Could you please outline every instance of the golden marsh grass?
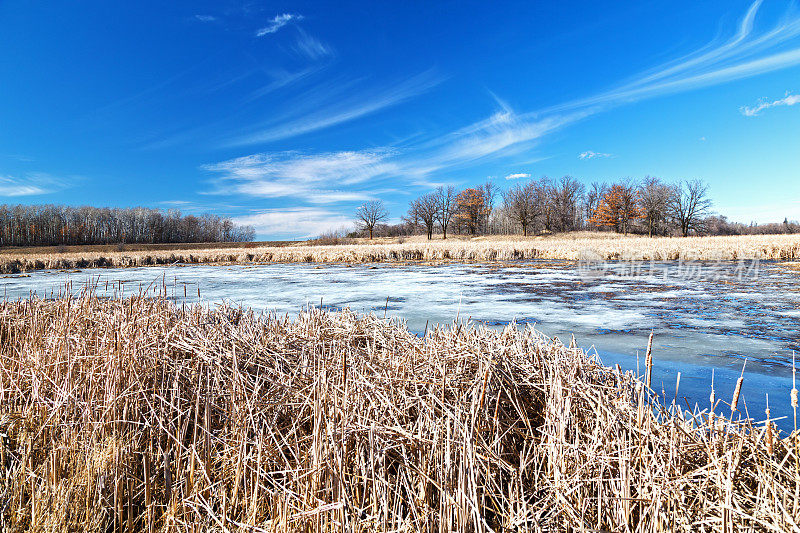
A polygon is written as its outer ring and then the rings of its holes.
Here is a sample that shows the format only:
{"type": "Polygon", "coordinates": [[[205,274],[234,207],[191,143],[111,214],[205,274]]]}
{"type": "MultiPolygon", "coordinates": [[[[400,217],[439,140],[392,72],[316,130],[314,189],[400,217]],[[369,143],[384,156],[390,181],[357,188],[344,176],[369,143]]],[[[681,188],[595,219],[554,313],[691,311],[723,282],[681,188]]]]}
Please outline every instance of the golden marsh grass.
{"type": "Polygon", "coordinates": [[[0,307],[0,527],[5,531],[431,531],[796,531],[800,517],[797,444],[793,437],[779,439],[774,427],[738,422],[739,412],[718,404],[715,417],[663,405],[631,374],[604,367],[577,348],[563,346],[530,329],[496,331],[458,326],[432,328],[423,339],[413,335],[400,323],[351,313],[310,310],[293,319],[266,316],[231,307],[176,306],[161,298],[102,299],[86,294],[78,298],[5,302],[0,307]]]}
{"type": "Polygon", "coordinates": [[[30,249],[24,253],[12,251],[0,253],[0,273],[13,273],[44,269],[69,269],[99,267],[123,267],[188,263],[261,263],[302,262],[338,263],[404,262],[413,261],[444,262],[490,262],[540,259],[551,260],[578,260],[583,257],[606,260],[729,260],[754,259],[792,261],[800,259],[800,235],[769,235],[672,238],[654,238],[585,232],[581,233],[530,238],[512,237],[491,237],[470,239],[426,240],[415,238],[402,243],[383,241],[329,246],[305,244],[285,246],[258,246],[241,248],[223,247],[218,248],[120,251],[69,251],[61,253],[52,251],[40,253],[30,249]]]}

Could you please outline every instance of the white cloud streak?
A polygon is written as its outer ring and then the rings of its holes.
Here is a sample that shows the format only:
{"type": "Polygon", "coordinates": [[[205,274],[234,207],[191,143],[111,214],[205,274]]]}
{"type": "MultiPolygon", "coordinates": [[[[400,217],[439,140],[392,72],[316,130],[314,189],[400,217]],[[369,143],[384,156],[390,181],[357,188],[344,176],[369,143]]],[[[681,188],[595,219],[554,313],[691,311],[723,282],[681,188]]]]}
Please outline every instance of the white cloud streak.
{"type": "Polygon", "coordinates": [[[574,102],[550,108],[554,110],[593,106],[614,105],[648,98],[663,94],[675,93],[750,77],[800,64],[800,48],[783,49],[784,45],[800,36],[800,18],[795,14],[787,14],[780,23],[759,34],[754,33],[753,25],[763,0],[756,0],[751,5],[741,21],[735,34],[724,42],[713,41],[697,50],[639,75],[632,80],[608,91],[574,102]]]}
{"type": "Polygon", "coordinates": [[[31,172],[22,177],[6,175],[0,175],[0,197],[18,197],[40,195],[48,194],[65,188],[69,185],[66,181],[41,172],[31,172]]]}
{"type": "Polygon", "coordinates": [[[744,106],[740,108],[740,112],[744,115],[750,117],[757,116],[763,110],[775,107],[788,106],[793,106],[800,103],[800,95],[792,94],[787,92],[784,98],[771,101],[762,98],[755,106],[744,106]]]}
{"type": "Polygon", "coordinates": [[[311,207],[295,207],[283,209],[274,209],[234,218],[234,223],[253,226],[258,234],[280,237],[301,238],[308,238],[316,236],[328,230],[352,225],[352,220],[344,215],[330,210],[311,207]]]}
{"type": "Polygon", "coordinates": [[[612,157],[613,154],[590,151],[586,151],[579,154],[578,159],[585,160],[599,158],[607,158],[612,157]]]}
{"type": "Polygon", "coordinates": [[[300,29],[298,38],[296,41],[294,48],[295,52],[311,60],[319,60],[334,54],[333,50],[330,46],[301,30],[300,29]]]}
{"type": "MultiPolygon", "coordinates": [[[[301,116],[285,115],[272,120],[271,125],[250,133],[236,137],[223,144],[223,147],[236,147],[277,141],[324,129],[360,118],[401,103],[432,88],[441,82],[441,78],[428,71],[381,91],[374,96],[359,94],[343,99],[335,98],[335,94],[312,94],[308,102],[300,102],[290,107],[300,109],[323,108],[301,116]]],[[[373,90],[370,94],[377,92],[373,90]]]]}
{"type": "Polygon", "coordinates": [[[397,167],[388,160],[393,153],[384,149],[358,152],[346,151],[309,155],[296,152],[262,153],[238,158],[201,167],[215,175],[214,181],[216,188],[211,194],[241,194],[249,196],[268,198],[294,197],[316,204],[366,200],[372,196],[369,192],[351,189],[387,176],[397,174],[397,167]]]}
{"type": "Polygon", "coordinates": [[[505,177],[506,180],[514,180],[524,178],[529,178],[531,175],[528,173],[512,173],[514,174],[510,174],[505,177]]]}
{"type": "Polygon", "coordinates": [[[275,33],[288,24],[293,21],[298,21],[303,19],[303,15],[288,13],[287,13],[277,15],[270,21],[268,25],[260,29],[256,32],[256,36],[259,37],[275,33]]]}

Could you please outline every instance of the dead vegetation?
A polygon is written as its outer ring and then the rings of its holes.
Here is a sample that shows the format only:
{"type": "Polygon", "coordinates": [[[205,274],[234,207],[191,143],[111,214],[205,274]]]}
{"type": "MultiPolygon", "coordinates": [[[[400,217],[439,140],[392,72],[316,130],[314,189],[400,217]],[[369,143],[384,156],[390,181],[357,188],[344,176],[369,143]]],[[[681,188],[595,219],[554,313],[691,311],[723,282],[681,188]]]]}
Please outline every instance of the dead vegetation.
{"type": "Polygon", "coordinates": [[[79,298],[6,302],[0,308],[0,528],[5,531],[415,531],[797,531],[800,482],[796,437],[779,438],[774,426],[740,421],[737,409],[714,399],[716,416],[663,405],[634,376],[604,367],[576,348],[558,344],[530,329],[495,331],[457,326],[432,328],[423,339],[412,335],[402,324],[347,312],[325,313],[313,309],[294,319],[258,316],[237,308],[178,307],[161,298],[102,299],[86,294],[79,298]]]}
{"type": "Polygon", "coordinates": [[[10,251],[0,254],[0,273],[15,273],[45,269],[70,269],[204,263],[280,263],[284,262],[355,263],[426,261],[433,262],[497,262],[544,259],[549,260],[625,260],[648,261],[704,260],[708,261],[753,259],[789,261],[800,259],[800,234],[672,238],[662,237],[624,236],[584,232],[533,238],[501,237],[431,241],[418,240],[328,245],[295,244],[284,246],[223,247],[196,249],[155,249],[111,251],[52,251],[48,253],[16,253],[10,251]]]}

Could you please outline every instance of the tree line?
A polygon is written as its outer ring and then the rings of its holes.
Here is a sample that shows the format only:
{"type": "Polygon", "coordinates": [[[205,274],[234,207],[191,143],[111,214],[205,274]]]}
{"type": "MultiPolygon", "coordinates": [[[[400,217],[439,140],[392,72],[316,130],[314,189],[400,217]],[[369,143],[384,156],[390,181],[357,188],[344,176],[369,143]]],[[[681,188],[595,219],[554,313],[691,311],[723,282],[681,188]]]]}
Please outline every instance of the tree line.
{"type": "Polygon", "coordinates": [[[522,181],[503,191],[491,181],[459,191],[452,187],[442,187],[411,200],[400,225],[387,225],[388,212],[380,199],[364,203],[356,212],[357,228],[371,239],[375,234],[389,236],[413,234],[425,234],[429,240],[438,232],[446,239],[448,232],[471,235],[482,234],[516,234],[530,235],[581,230],[612,231],[625,234],[670,235],[684,236],[710,234],[783,233],[800,231],[798,225],[785,220],[783,224],[755,225],[734,224],[713,213],[707,184],[700,180],[685,180],[670,184],[651,176],[638,180],[621,180],[609,183],[595,182],[587,186],[568,175],[559,179],[543,178],[522,181]]]}
{"type": "Polygon", "coordinates": [[[0,205],[0,246],[84,245],[125,243],[130,244],[178,243],[199,242],[229,242],[252,241],[255,235],[254,227],[237,225],[229,218],[208,214],[198,216],[181,214],[178,210],[171,209],[166,211],[141,207],[131,208],[116,208],[76,207],[60,205],[0,205]]]}

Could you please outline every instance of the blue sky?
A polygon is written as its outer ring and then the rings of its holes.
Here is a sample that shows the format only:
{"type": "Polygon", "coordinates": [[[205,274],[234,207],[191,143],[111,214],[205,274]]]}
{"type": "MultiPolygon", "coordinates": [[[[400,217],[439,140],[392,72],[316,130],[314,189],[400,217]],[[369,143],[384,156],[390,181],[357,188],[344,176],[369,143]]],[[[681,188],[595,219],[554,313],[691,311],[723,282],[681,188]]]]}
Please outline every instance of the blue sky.
{"type": "Polygon", "coordinates": [[[300,238],[351,223],[354,208],[370,197],[383,199],[395,220],[400,218],[410,199],[443,183],[464,187],[492,178],[503,188],[516,182],[514,175],[574,176],[583,182],[655,175],[667,181],[700,177],[708,182],[717,211],[741,222],[800,219],[800,70],[800,7],[785,1],[589,2],[336,2],[35,2],[4,0],[0,10],[0,203],[55,203],[176,208],[188,213],[213,212],[255,225],[260,238],[300,238]]]}

